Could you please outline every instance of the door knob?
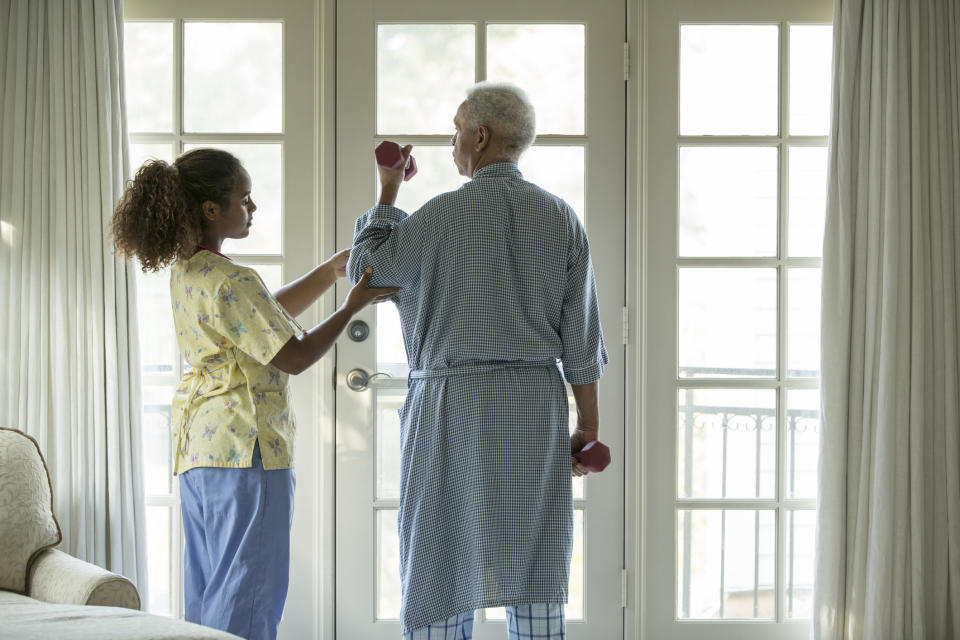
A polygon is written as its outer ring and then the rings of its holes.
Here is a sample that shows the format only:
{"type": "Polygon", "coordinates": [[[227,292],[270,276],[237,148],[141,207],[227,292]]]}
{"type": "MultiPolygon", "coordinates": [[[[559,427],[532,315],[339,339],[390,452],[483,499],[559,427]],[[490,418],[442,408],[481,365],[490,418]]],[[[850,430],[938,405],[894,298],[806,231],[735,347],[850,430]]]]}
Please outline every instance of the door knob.
{"type": "Polygon", "coordinates": [[[371,381],[378,377],[393,377],[389,374],[384,372],[377,372],[372,375],[360,368],[355,368],[346,373],[346,384],[351,390],[359,392],[367,389],[371,381]]]}
{"type": "Polygon", "coordinates": [[[348,334],[351,340],[358,342],[364,341],[369,335],[369,325],[362,320],[355,320],[348,325],[348,334]]]}

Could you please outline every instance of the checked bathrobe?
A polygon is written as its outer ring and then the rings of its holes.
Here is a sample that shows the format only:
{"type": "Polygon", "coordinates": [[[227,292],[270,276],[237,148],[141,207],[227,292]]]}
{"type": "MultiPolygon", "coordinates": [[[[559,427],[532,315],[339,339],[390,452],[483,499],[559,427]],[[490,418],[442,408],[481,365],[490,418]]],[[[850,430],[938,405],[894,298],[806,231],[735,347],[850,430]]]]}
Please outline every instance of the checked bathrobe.
{"type": "Polygon", "coordinates": [[[499,162],[483,166],[460,189],[439,195],[411,215],[393,206],[376,205],[358,219],[347,274],[356,283],[368,266],[374,269],[370,286],[402,286],[396,297],[410,370],[408,395],[401,411],[401,479],[399,521],[402,598],[401,621],[404,633],[474,609],[518,604],[566,602],[573,527],[567,393],[564,383],[585,384],[599,379],[608,360],[600,325],[596,286],[587,237],[582,224],[566,202],[524,179],[515,163],[499,162]]]}

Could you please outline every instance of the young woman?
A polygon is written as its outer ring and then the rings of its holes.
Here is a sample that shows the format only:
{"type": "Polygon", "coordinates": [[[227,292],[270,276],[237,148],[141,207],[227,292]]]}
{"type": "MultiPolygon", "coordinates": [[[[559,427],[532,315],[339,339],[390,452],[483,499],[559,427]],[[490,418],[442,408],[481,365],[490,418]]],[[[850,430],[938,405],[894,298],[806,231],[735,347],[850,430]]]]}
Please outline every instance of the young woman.
{"type": "Polygon", "coordinates": [[[220,252],[223,239],[247,237],[256,207],[251,197],[251,178],[236,158],[223,150],[198,149],[181,155],[172,164],[151,160],[138,171],[116,207],[112,223],[113,241],[124,256],[138,258],[144,270],[156,270],[172,264],[170,289],[179,349],[188,366],[173,400],[172,417],[174,472],[179,478],[185,539],[184,574],[186,619],[254,640],[275,638],[288,589],[289,541],[295,482],[293,467],[295,428],[287,375],[301,373],[318,360],[333,344],[351,317],[365,306],[388,299],[398,288],[366,288],[372,272],[367,272],[337,311],[311,331],[304,331],[293,317],[305,310],[344,273],[349,250],[339,252],[307,274],[271,295],[255,270],[235,264],[220,252]]]}

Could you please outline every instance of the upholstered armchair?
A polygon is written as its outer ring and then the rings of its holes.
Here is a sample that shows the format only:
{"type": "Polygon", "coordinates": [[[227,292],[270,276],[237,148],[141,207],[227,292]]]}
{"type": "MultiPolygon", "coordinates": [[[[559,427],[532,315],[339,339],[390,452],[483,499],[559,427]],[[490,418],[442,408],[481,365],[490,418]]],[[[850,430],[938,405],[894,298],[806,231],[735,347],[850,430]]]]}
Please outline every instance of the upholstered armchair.
{"type": "Polygon", "coordinates": [[[49,473],[37,442],[30,436],[16,429],[0,428],[0,590],[24,595],[39,601],[58,604],[99,605],[140,609],[141,603],[137,588],[127,579],[53,548],[61,542],[62,534],[52,509],[52,491],[49,473]]]}

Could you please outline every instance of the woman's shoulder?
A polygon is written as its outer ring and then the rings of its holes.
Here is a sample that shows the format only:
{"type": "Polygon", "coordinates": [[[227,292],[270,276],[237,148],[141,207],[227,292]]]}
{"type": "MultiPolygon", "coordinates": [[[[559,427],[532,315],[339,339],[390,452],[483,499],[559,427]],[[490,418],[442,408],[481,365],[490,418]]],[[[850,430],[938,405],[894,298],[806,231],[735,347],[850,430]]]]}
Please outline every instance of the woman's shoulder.
{"type": "Polygon", "coordinates": [[[222,285],[231,282],[237,283],[259,281],[259,277],[254,269],[234,262],[230,259],[207,250],[202,249],[186,260],[180,260],[174,267],[174,275],[182,279],[204,284],[206,288],[218,288],[222,285]]]}

